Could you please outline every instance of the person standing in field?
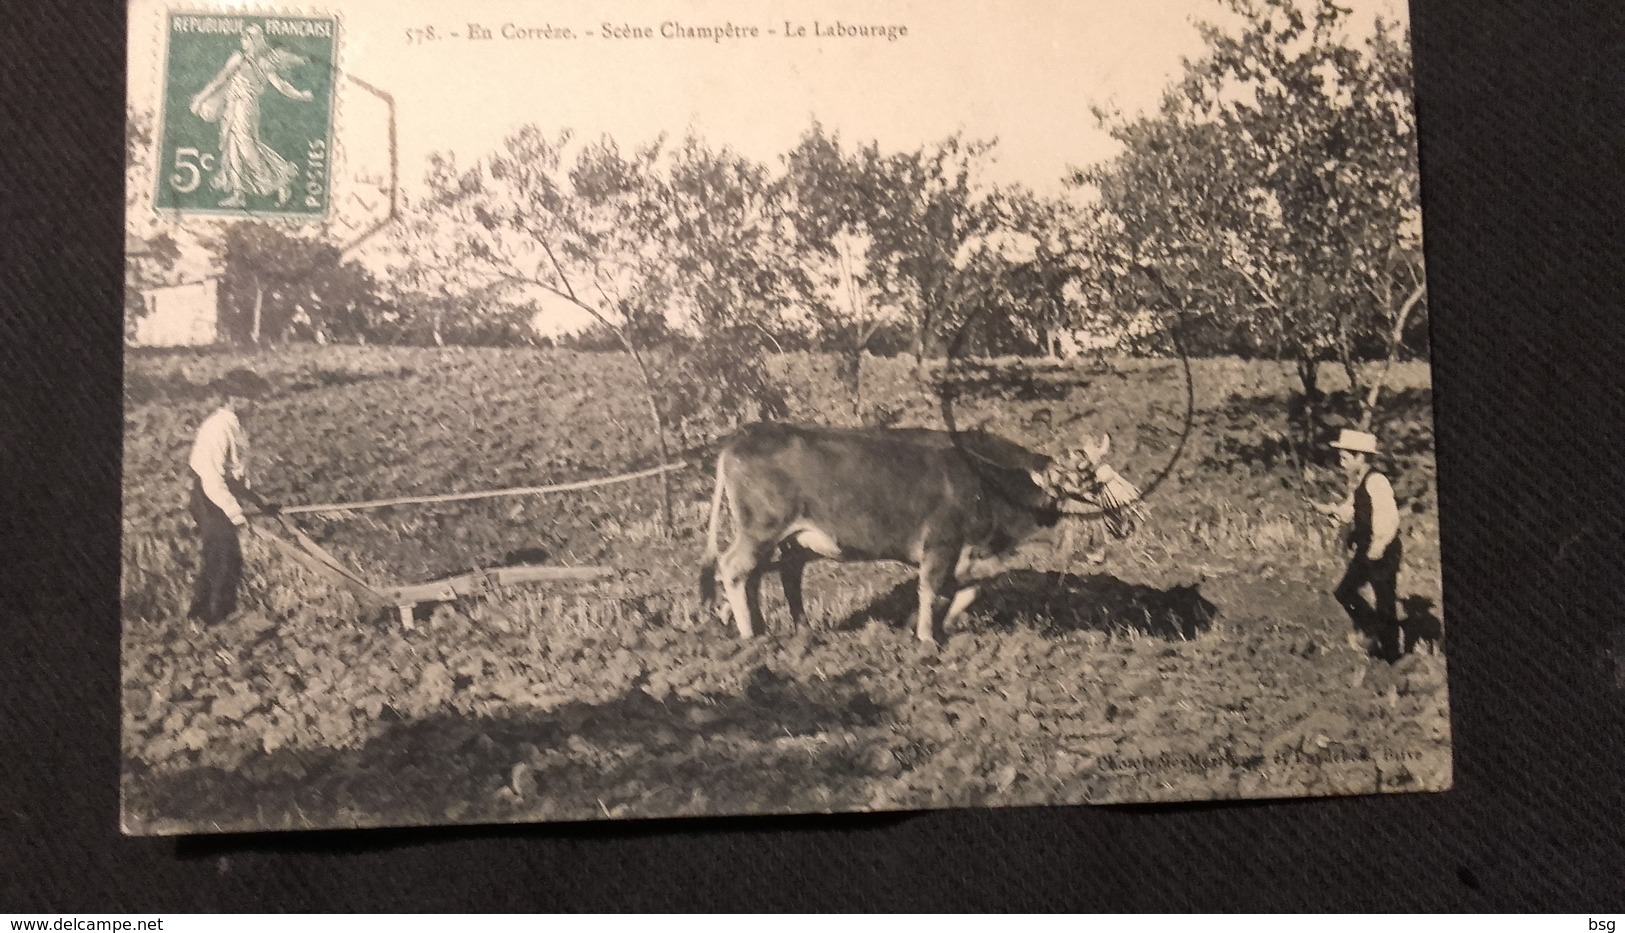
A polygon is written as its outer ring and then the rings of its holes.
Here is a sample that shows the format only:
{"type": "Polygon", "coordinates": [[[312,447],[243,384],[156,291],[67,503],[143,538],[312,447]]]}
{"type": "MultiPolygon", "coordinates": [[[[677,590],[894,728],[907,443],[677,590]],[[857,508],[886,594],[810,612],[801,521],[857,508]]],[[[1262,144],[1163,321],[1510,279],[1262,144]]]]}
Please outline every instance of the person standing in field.
{"type": "Polygon", "coordinates": [[[188,461],[192,479],[189,512],[196,523],[201,540],[202,557],[188,617],[207,625],[216,625],[234,613],[243,564],[239,529],[248,522],[242,504],[244,499],[264,512],[273,513],[276,507],[251,490],[247,469],[248,439],[242,421],[250,419],[256,402],[269,392],[269,384],[257,374],[247,369],[234,369],[214,384],[220,403],[198,428],[188,461]]]}
{"type": "Polygon", "coordinates": [[[1377,637],[1380,654],[1389,661],[1397,660],[1402,650],[1400,626],[1397,614],[1397,578],[1403,552],[1399,534],[1399,514],[1390,480],[1372,463],[1378,451],[1377,438],[1371,433],[1345,429],[1331,446],[1340,451],[1340,465],[1352,483],[1350,495],[1341,503],[1313,505],[1318,511],[1351,528],[1345,543],[1349,554],[1348,567],[1333,594],[1359,630],[1368,619],[1377,637]],[[1367,604],[1359,591],[1368,584],[1373,590],[1374,604],[1367,604]]]}

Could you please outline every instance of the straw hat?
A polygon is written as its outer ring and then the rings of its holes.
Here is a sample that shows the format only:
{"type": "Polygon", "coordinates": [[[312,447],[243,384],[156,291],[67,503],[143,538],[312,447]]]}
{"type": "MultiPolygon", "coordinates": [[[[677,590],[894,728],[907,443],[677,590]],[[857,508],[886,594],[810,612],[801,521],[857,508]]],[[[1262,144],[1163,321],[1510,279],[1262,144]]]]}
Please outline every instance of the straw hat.
{"type": "Polygon", "coordinates": [[[1337,440],[1330,445],[1332,448],[1373,455],[1377,454],[1377,439],[1372,433],[1347,429],[1342,429],[1337,440]]]}

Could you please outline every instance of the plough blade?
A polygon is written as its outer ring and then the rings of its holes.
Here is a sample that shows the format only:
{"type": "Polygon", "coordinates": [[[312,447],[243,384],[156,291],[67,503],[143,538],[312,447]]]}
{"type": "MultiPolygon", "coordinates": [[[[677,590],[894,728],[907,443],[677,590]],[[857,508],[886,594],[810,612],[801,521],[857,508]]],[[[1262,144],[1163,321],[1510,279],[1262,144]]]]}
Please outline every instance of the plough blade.
{"type": "Polygon", "coordinates": [[[489,594],[499,587],[532,582],[585,581],[616,575],[615,568],[600,566],[577,566],[573,567],[528,565],[477,570],[425,583],[378,587],[370,584],[309,537],[286,515],[276,514],[277,521],[293,541],[256,529],[257,533],[284,553],[352,594],[371,612],[395,607],[406,629],[413,628],[412,611],[419,603],[443,602],[465,597],[489,594]]]}
{"type": "Polygon", "coordinates": [[[299,541],[298,546],[282,537],[262,531],[257,532],[261,538],[270,542],[282,552],[351,594],[369,611],[381,610],[391,605],[383,594],[342,565],[332,555],[294,527],[291,531],[299,541]]]}

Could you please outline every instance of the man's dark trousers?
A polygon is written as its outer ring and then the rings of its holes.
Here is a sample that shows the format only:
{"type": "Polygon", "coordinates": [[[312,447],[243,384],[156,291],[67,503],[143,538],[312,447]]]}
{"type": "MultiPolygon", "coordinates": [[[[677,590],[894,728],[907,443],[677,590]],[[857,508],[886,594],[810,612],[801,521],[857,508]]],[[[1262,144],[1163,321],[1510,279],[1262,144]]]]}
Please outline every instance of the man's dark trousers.
{"type": "Polygon", "coordinates": [[[201,567],[195,582],[192,602],[188,616],[208,624],[218,623],[235,610],[242,569],[242,552],[237,528],[220,508],[208,499],[195,475],[188,509],[199,529],[202,545],[201,567]]]}
{"type": "Polygon", "coordinates": [[[1344,576],[1334,592],[1335,597],[1349,615],[1357,629],[1369,631],[1377,637],[1381,654],[1389,660],[1397,659],[1402,649],[1397,611],[1397,575],[1402,555],[1402,545],[1397,535],[1377,561],[1370,560],[1363,545],[1355,548],[1344,576]],[[1374,605],[1368,605],[1359,593],[1361,587],[1369,583],[1373,589],[1374,605]]]}

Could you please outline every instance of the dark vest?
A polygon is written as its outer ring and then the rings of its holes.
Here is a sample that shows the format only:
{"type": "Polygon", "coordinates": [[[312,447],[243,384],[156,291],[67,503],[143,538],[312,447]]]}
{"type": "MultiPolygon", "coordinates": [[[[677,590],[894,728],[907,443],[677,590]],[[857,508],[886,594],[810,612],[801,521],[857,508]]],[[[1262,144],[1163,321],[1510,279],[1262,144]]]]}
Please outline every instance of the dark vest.
{"type": "Polygon", "coordinates": [[[1378,472],[1373,469],[1367,471],[1361,478],[1355,489],[1353,498],[1354,512],[1350,542],[1350,546],[1363,553],[1370,545],[1372,538],[1372,501],[1368,486],[1369,479],[1378,472]]]}

